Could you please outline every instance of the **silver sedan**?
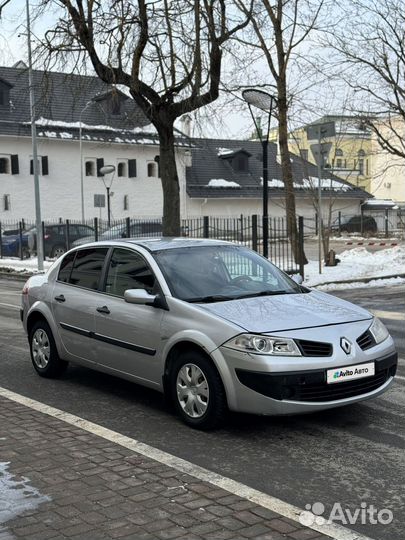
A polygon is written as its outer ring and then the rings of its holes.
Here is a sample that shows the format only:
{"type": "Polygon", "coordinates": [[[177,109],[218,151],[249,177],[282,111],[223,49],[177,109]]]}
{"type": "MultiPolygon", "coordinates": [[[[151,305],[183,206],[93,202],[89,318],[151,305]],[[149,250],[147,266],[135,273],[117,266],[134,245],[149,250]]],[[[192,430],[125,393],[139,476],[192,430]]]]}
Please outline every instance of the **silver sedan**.
{"type": "Polygon", "coordinates": [[[397,357],[393,341],[384,325],[367,311],[348,302],[300,285],[265,259],[247,248],[226,242],[178,238],[169,238],[97,242],[73,249],[56,262],[45,275],[31,277],[23,288],[21,316],[29,341],[33,366],[40,376],[59,377],[70,362],[106,372],[164,392],[187,425],[203,429],[213,428],[223,421],[228,410],[267,415],[304,413],[346,405],[381,395],[391,385],[396,371],[397,357]]]}

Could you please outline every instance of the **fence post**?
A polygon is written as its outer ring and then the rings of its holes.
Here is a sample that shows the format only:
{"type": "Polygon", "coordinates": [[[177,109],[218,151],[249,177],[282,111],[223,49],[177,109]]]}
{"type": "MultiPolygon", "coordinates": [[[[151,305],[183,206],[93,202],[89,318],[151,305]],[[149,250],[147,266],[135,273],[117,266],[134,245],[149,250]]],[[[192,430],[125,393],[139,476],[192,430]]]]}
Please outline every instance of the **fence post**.
{"type": "Polygon", "coordinates": [[[387,209],[385,209],[385,237],[388,238],[389,234],[389,210],[387,209]]]}
{"type": "Polygon", "coordinates": [[[126,237],[129,238],[130,238],[131,234],[130,227],[130,217],[126,217],[126,237]]]}
{"type": "Polygon", "coordinates": [[[67,218],[65,226],[66,234],[66,247],[68,251],[70,248],[70,222],[67,218]]]}
{"type": "Polygon", "coordinates": [[[2,241],[2,224],[0,220],[0,258],[3,258],[3,254],[2,241]]]}
{"type": "Polygon", "coordinates": [[[360,222],[361,228],[361,232],[360,230],[362,237],[364,234],[364,223],[363,218],[364,214],[363,205],[361,205],[361,224],[360,222]]]}
{"type": "Polygon", "coordinates": [[[203,216],[203,237],[205,238],[209,238],[209,216],[203,216]]]}
{"type": "Polygon", "coordinates": [[[242,243],[244,240],[244,218],[242,213],[240,216],[241,229],[240,240],[242,243]]]}
{"type": "Polygon", "coordinates": [[[303,280],[304,278],[304,220],[303,216],[299,216],[298,220],[299,234],[299,272],[302,277],[303,280]]]}
{"type": "Polygon", "coordinates": [[[23,260],[23,251],[22,240],[23,242],[22,233],[22,223],[20,220],[19,225],[19,252],[20,260],[23,260]]]}
{"type": "Polygon", "coordinates": [[[340,236],[341,234],[341,211],[339,211],[338,214],[338,232],[340,236]]]}
{"type": "Polygon", "coordinates": [[[318,214],[316,211],[315,216],[315,236],[318,236],[318,214]]]}
{"type": "MultiPolygon", "coordinates": [[[[44,260],[46,260],[46,256],[45,241],[45,224],[43,220],[41,223],[42,245],[43,245],[43,252],[44,260]]],[[[36,245],[37,257],[38,255],[38,230],[37,232],[37,247],[36,245]]]]}
{"type": "Polygon", "coordinates": [[[258,250],[258,216],[256,215],[252,215],[252,249],[257,252],[258,250]]]}
{"type": "Polygon", "coordinates": [[[95,235],[94,239],[97,243],[98,239],[98,219],[96,216],[94,219],[94,235],[95,235]]]}

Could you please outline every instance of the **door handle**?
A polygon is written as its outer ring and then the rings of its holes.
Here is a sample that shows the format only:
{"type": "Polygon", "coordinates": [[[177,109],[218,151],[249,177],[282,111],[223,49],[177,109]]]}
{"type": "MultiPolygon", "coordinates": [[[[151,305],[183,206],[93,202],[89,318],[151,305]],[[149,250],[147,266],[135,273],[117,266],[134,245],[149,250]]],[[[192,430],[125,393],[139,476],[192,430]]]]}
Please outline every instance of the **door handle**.
{"type": "Polygon", "coordinates": [[[106,314],[110,314],[110,311],[107,306],[103,306],[101,307],[97,307],[96,310],[100,313],[106,314]]]}
{"type": "Polygon", "coordinates": [[[65,302],[66,300],[63,294],[62,294],[57,296],[56,295],[55,300],[58,302],[65,302]]]}

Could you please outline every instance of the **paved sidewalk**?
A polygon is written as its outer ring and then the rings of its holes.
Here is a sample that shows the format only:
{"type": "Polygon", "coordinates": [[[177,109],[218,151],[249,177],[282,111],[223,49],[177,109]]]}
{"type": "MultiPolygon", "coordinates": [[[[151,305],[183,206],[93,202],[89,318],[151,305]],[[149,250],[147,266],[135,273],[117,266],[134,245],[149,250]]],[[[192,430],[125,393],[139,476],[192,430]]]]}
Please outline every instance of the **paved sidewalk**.
{"type": "Polygon", "coordinates": [[[207,539],[318,540],[325,540],[329,538],[253,503],[132,451],[67,423],[0,396],[0,540],[19,539],[35,540],[60,539],[102,540],[107,539],[158,540],[183,538],[189,540],[207,539]]]}

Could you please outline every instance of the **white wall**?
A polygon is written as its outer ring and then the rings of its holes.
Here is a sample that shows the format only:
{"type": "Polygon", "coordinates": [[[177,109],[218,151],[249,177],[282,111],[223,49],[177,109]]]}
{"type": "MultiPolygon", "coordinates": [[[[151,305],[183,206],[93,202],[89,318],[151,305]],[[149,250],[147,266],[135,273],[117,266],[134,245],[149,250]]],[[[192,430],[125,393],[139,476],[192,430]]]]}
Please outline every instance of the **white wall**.
{"type": "MultiPolygon", "coordinates": [[[[189,199],[187,201],[187,214],[189,217],[196,216],[234,216],[258,214],[262,214],[262,199],[189,199]]],[[[341,211],[343,215],[352,215],[360,213],[360,200],[356,199],[335,199],[333,203],[333,216],[341,211]]],[[[314,207],[309,197],[304,199],[296,197],[296,211],[297,215],[312,219],[315,215],[314,207]]],[[[275,199],[270,196],[268,209],[270,217],[285,217],[286,213],[284,200],[280,198],[275,199]]],[[[325,198],[322,205],[325,218],[329,209],[329,200],[325,198]]]]}
{"type": "MultiPolygon", "coordinates": [[[[148,178],[147,173],[147,163],[159,154],[159,146],[113,144],[98,142],[90,142],[83,140],[83,163],[88,158],[104,158],[104,165],[111,164],[116,166],[119,159],[137,159],[137,176],[133,178],[115,176],[111,189],[111,212],[113,220],[127,217],[162,216],[163,200],[161,182],[160,178],[148,178]],[[124,195],[128,195],[129,209],[124,211],[124,195]]],[[[44,220],[61,218],[74,219],[81,219],[80,162],[79,141],[46,139],[38,138],[38,156],[48,156],[49,174],[40,178],[41,204],[42,216],[44,220]]],[[[0,137],[0,155],[19,154],[19,175],[0,174],[0,220],[35,220],[35,215],[33,175],[30,175],[30,161],[32,153],[31,139],[26,137],[0,137]],[[4,194],[10,195],[11,209],[4,212],[4,194]]],[[[84,176],[85,210],[85,219],[96,217],[107,218],[107,208],[94,208],[94,194],[105,194],[106,190],[100,177],[84,176]]],[[[186,157],[183,150],[177,150],[179,182],[184,185],[186,157]]]]}

